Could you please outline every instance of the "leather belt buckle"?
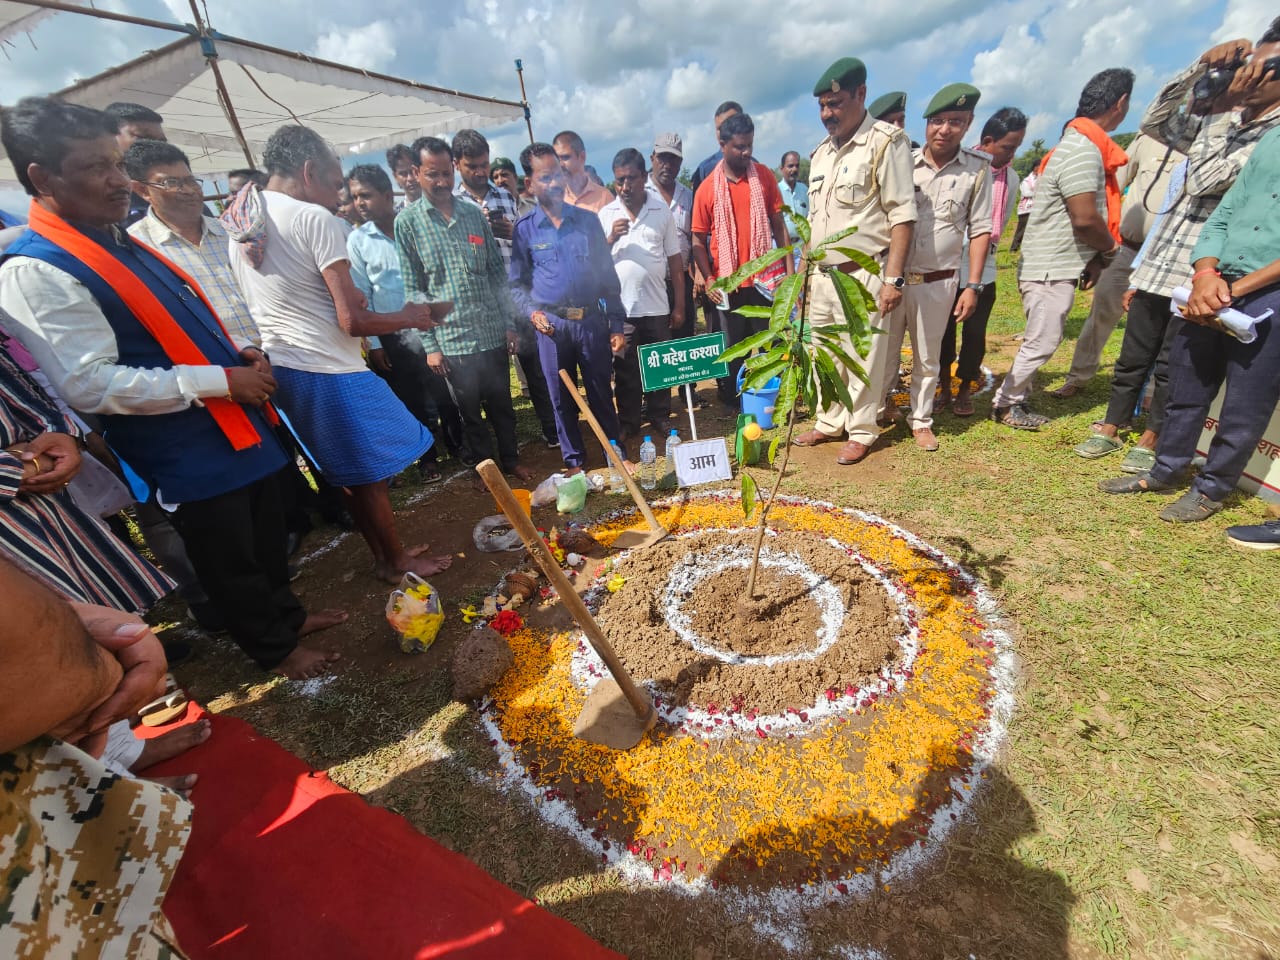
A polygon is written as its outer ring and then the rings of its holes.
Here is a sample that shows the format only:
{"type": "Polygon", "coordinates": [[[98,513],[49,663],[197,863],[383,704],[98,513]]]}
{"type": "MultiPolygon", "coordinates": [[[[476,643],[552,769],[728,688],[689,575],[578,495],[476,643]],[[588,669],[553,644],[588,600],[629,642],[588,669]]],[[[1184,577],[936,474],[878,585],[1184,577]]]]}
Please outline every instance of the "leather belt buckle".
{"type": "Polygon", "coordinates": [[[584,308],[578,307],[569,307],[564,309],[564,315],[565,319],[573,321],[579,321],[583,320],[585,313],[584,308]]]}
{"type": "Polygon", "coordinates": [[[905,274],[905,283],[908,285],[917,285],[924,282],[924,275],[920,273],[909,273],[911,272],[905,274]]]}

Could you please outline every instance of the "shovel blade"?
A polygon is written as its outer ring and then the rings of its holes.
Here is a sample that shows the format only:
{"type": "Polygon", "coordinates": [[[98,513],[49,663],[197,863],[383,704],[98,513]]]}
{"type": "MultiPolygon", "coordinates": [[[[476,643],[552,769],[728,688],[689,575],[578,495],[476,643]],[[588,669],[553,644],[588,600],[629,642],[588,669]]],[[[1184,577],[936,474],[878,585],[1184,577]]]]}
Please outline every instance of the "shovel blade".
{"type": "Polygon", "coordinates": [[[604,679],[597,683],[587,698],[574,726],[574,736],[585,741],[599,744],[618,750],[627,750],[637,745],[646,731],[656,723],[656,713],[651,708],[647,722],[639,718],[617,683],[611,679],[604,679]]]}
{"type": "Polygon", "coordinates": [[[655,544],[666,538],[670,533],[662,527],[656,530],[628,530],[619,534],[613,542],[613,547],[620,550],[632,550],[646,548],[655,544]]]}

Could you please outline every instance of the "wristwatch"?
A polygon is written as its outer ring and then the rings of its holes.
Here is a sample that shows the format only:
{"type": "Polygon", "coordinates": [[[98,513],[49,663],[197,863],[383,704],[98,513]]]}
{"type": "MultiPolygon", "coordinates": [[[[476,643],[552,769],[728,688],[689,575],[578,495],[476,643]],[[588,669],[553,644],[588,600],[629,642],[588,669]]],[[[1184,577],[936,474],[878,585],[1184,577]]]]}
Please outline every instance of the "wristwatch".
{"type": "Polygon", "coordinates": [[[985,283],[979,282],[966,282],[961,289],[966,290],[972,290],[979,294],[983,292],[985,288],[985,283]]]}
{"type": "Polygon", "coordinates": [[[900,290],[904,288],[906,284],[906,280],[905,276],[893,277],[886,276],[882,278],[882,282],[895,288],[900,290]]]}

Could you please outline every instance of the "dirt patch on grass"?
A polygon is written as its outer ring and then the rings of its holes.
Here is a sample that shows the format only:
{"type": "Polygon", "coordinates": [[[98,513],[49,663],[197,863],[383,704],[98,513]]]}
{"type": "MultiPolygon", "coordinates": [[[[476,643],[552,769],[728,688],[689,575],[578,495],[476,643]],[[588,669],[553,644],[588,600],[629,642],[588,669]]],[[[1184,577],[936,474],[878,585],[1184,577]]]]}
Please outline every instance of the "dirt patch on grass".
{"type": "Polygon", "coordinates": [[[616,569],[627,578],[623,588],[602,600],[597,618],[625,664],[639,678],[653,680],[679,704],[774,713],[810,707],[824,691],[863,686],[899,657],[898,639],[906,630],[895,605],[881,584],[847,554],[813,535],[789,531],[768,538],[757,594],[763,603],[743,606],[752,533],[711,531],[664,542],[619,563],[616,569]]]}

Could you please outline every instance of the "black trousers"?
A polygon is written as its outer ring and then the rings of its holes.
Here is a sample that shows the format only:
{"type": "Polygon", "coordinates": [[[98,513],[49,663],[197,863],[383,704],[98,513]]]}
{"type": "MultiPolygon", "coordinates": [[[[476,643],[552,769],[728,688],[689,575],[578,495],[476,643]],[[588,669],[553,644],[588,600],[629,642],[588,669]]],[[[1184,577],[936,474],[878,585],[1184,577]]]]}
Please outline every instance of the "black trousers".
{"type": "Polygon", "coordinates": [[[530,400],[545,440],[549,442],[558,442],[554,408],[542,370],[537,341],[538,335],[529,321],[521,319],[516,321],[518,342],[516,358],[524,374],[530,400]]]}
{"type": "Polygon", "coordinates": [[[214,498],[181,504],[172,515],[172,523],[182,537],[189,558],[206,592],[224,617],[233,640],[263,669],[273,669],[295,649],[306,612],[290,587],[286,551],[286,526],[280,487],[286,480],[283,471],[214,498]]]}
{"type": "MultiPolygon", "coordinates": [[[[644,396],[637,347],[671,340],[668,316],[657,316],[629,318],[623,323],[627,343],[623,354],[613,358],[615,399],[620,427],[625,435],[634,436],[640,434],[642,419],[642,407],[644,396]]],[[[652,392],[647,395],[649,421],[664,429],[670,415],[671,405],[670,389],[652,392]]]]}
{"type": "Polygon", "coordinates": [[[1163,425],[1168,393],[1168,363],[1171,346],[1185,321],[1172,314],[1170,298],[1139,290],[1134,295],[1127,316],[1120,354],[1114,366],[1111,392],[1105,422],[1117,426],[1130,422],[1142,398],[1148,376],[1153,371],[1155,388],[1146,427],[1159,434],[1163,425]]]}
{"type": "MultiPolygon", "coordinates": [[[[729,312],[712,308],[719,318],[720,328],[726,334],[726,347],[730,347],[754,334],[768,329],[769,323],[768,318],[749,318],[733,312],[744,306],[771,306],[771,301],[757,290],[753,283],[747,287],[734,291],[729,296],[729,312]]],[[[717,380],[718,392],[720,399],[732,403],[737,394],[737,375],[745,360],[740,358],[729,363],[729,377],[717,380]]]]}
{"type": "MultiPolygon", "coordinates": [[[[1214,501],[1221,501],[1235,488],[1280,401],[1280,323],[1275,315],[1257,324],[1257,339],[1247,345],[1222,332],[1184,321],[1171,346],[1168,363],[1169,381],[1164,424],[1158,440],[1156,462],[1149,474],[1158,481],[1172,482],[1188,468],[1213,400],[1225,381],[1222,409],[1209,448],[1206,464],[1193,483],[1193,489],[1214,501]]],[[[1232,306],[1254,317],[1270,309],[1280,313],[1280,284],[1241,299],[1232,306]]]]}
{"type": "Polygon", "coordinates": [[[463,444],[463,431],[460,416],[447,384],[427,367],[425,353],[414,331],[402,331],[379,337],[391,370],[378,372],[409,411],[432,432],[438,441],[426,453],[422,459],[430,463],[438,460],[438,445],[442,443],[452,456],[458,456],[463,444]]]}
{"type": "Polygon", "coordinates": [[[497,441],[498,460],[504,471],[510,472],[520,461],[511,394],[509,353],[504,346],[473,354],[446,357],[448,372],[446,378],[462,420],[466,449],[463,460],[471,467],[493,455],[493,437],[490,433],[490,426],[497,441]]]}
{"type": "Polygon", "coordinates": [[[949,321],[940,347],[940,369],[943,375],[949,374],[952,365],[957,359],[957,337],[958,327],[962,327],[958,357],[959,361],[955,374],[958,381],[983,381],[982,364],[985,357],[987,327],[996,298],[995,282],[987,284],[978,297],[974,314],[958,325],[953,315],[949,321]]]}

